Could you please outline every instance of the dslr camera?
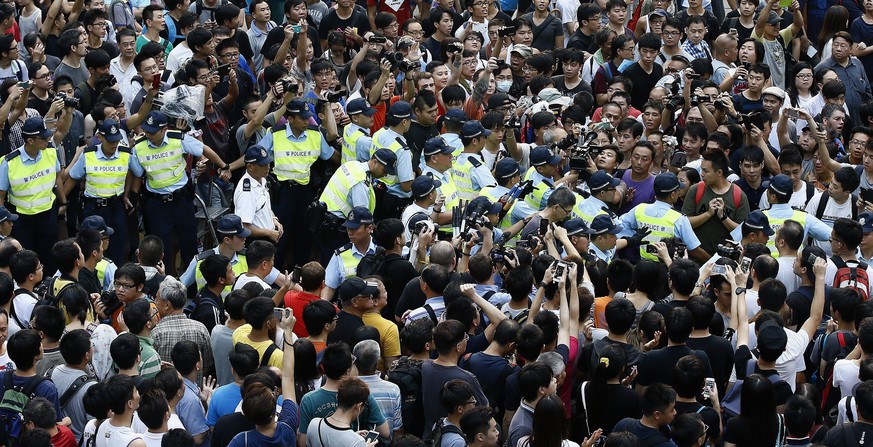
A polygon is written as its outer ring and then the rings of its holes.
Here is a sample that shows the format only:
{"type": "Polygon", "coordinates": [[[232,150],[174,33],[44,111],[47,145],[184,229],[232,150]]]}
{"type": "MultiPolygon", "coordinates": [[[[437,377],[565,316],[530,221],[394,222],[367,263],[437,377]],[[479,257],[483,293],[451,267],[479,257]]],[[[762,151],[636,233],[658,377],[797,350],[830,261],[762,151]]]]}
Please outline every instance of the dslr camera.
{"type": "Polygon", "coordinates": [[[326,98],[328,102],[334,103],[339,102],[342,98],[347,96],[348,92],[346,89],[342,88],[340,89],[326,92],[326,98]]]}
{"type": "Polygon", "coordinates": [[[284,92],[299,93],[299,84],[291,81],[292,80],[282,78],[277,81],[281,86],[284,92]]]}
{"type": "Polygon", "coordinates": [[[516,27],[511,25],[507,25],[509,26],[503,26],[499,28],[498,29],[498,36],[501,37],[506,37],[513,36],[516,32],[516,27]]]}
{"type": "Polygon", "coordinates": [[[742,252],[742,248],[739,246],[722,244],[718,244],[716,252],[719,256],[737,261],[740,259],[742,252]]]}
{"type": "Polygon", "coordinates": [[[80,99],[79,98],[67,96],[65,93],[58,93],[57,98],[62,98],[65,107],[74,108],[78,108],[80,103],[80,99]]]}

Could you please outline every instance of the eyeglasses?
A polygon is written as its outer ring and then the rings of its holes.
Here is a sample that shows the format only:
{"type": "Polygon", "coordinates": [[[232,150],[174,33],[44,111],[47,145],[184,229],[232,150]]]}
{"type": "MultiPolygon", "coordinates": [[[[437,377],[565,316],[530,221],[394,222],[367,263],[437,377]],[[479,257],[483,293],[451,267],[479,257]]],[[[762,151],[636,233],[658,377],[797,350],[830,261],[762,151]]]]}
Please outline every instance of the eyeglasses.
{"type": "Polygon", "coordinates": [[[121,290],[129,290],[134,288],[136,286],[133,284],[128,284],[115,281],[114,284],[115,288],[121,290]]]}
{"type": "Polygon", "coordinates": [[[810,74],[800,74],[796,76],[799,79],[812,79],[814,75],[810,74]]]}
{"type": "Polygon", "coordinates": [[[866,141],[856,140],[854,139],[849,141],[849,145],[852,146],[864,146],[868,143],[866,141]]]}
{"type": "Polygon", "coordinates": [[[423,30],[409,30],[411,31],[406,31],[405,34],[408,34],[417,36],[421,36],[425,33],[424,32],[423,30]]]}
{"type": "Polygon", "coordinates": [[[474,405],[474,407],[477,403],[477,401],[474,397],[473,399],[469,400],[464,403],[465,407],[467,405],[474,405]]]}
{"type": "Polygon", "coordinates": [[[240,53],[239,52],[235,52],[233,53],[226,53],[222,55],[220,55],[221,58],[228,59],[228,58],[235,59],[239,57],[240,53]]]}
{"type": "Polygon", "coordinates": [[[45,81],[52,79],[52,77],[51,73],[45,73],[45,74],[38,76],[35,77],[35,79],[40,80],[47,80],[45,81]]]}
{"type": "Polygon", "coordinates": [[[159,314],[159,313],[156,309],[155,312],[151,313],[149,316],[148,320],[151,320],[159,314]]]}
{"type": "Polygon", "coordinates": [[[663,31],[662,34],[664,36],[677,36],[681,35],[681,32],[679,31],[663,31]]]}
{"type": "Polygon", "coordinates": [[[133,42],[123,42],[119,43],[119,46],[123,48],[126,48],[135,47],[135,41],[131,41],[133,42]]]}

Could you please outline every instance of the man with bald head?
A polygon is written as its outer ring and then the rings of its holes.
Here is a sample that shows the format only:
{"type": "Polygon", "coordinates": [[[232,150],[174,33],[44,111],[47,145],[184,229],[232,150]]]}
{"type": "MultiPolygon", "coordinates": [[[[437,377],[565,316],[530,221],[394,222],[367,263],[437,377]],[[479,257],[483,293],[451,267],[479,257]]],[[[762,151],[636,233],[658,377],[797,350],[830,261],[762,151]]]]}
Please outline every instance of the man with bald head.
{"type": "Polygon", "coordinates": [[[713,70],[713,74],[710,80],[714,83],[719,86],[728,74],[730,69],[736,68],[735,64],[738,54],[738,41],[737,37],[731,34],[724,33],[720,35],[715,39],[712,53],[714,58],[712,62],[713,70]]]}
{"type": "MultiPolygon", "coordinates": [[[[395,310],[395,319],[399,322],[403,322],[402,318],[406,312],[423,306],[427,298],[421,287],[420,278],[416,277],[409,281],[403,291],[397,303],[395,310]]],[[[439,265],[448,269],[450,273],[450,282],[456,281],[460,281],[460,275],[455,271],[456,265],[456,260],[455,251],[450,242],[446,241],[438,241],[431,247],[427,266],[432,265],[439,265]]]]}

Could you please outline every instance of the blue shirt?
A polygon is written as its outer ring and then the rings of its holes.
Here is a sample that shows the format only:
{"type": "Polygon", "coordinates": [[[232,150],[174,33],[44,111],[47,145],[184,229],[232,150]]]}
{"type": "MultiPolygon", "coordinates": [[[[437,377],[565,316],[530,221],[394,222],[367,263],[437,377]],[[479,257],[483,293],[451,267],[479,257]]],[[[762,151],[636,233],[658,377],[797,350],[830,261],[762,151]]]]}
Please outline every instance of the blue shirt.
{"type": "Polygon", "coordinates": [[[296,446],[297,442],[296,438],[296,434],[298,426],[298,405],[291,399],[282,402],[282,409],[278,416],[276,428],[272,437],[268,437],[260,433],[256,430],[251,430],[237,434],[227,447],[265,447],[296,446]]]}
{"type": "MultiPolygon", "coordinates": [[[[8,162],[4,157],[0,165],[0,190],[5,191],[9,191],[11,188],[8,175],[8,162]]],[[[19,157],[25,166],[29,166],[35,164],[41,160],[41,155],[42,151],[38,152],[35,158],[31,158],[22,146],[16,149],[21,154],[19,157]]],[[[55,173],[60,172],[59,158],[55,167],[55,173]]],[[[50,145],[46,150],[57,150],[50,145]]]]}
{"type": "Polygon", "coordinates": [[[209,406],[206,419],[206,424],[212,428],[215,424],[220,417],[225,415],[234,413],[237,406],[242,399],[240,388],[234,381],[226,385],[218,387],[213,394],[209,406]]]}
{"type": "Polygon", "coordinates": [[[370,154],[370,150],[372,146],[372,138],[369,129],[361,127],[351,122],[347,127],[349,129],[346,133],[350,134],[355,131],[360,131],[364,134],[356,140],[355,147],[356,161],[366,162],[371,158],[370,154]]]}
{"type": "MultiPolygon", "coordinates": [[[[411,182],[416,177],[412,167],[411,151],[407,149],[403,149],[396,152],[397,158],[396,166],[397,168],[396,183],[387,187],[387,192],[396,197],[405,198],[411,198],[411,192],[406,192],[401,188],[400,184],[406,182],[411,182]]],[[[385,128],[385,130],[375,135],[373,140],[374,148],[377,143],[381,147],[389,147],[399,139],[405,148],[406,142],[404,137],[390,128],[385,128]]],[[[367,161],[371,157],[368,152],[367,161]]]]}
{"type": "Polygon", "coordinates": [[[591,243],[589,246],[589,253],[604,261],[609,264],[615,256],[616,251],[615,247],[605,252],[600,250],[595,244],[591,243]]]}
{"type": "MultiPolygon", "coordinates": [[[[602,211],[609,210],[609,208],[606,203],[592,195],[586,199],[582,200],[577,206],[578,210],[587,216],[591,216],[595,217],[602,211]]],[[[581,218],[585,221],[588,226],[590,226],[592,222],[587,219],[589,218],[581,216],[582,215],[577,216],[574,211],[574,216],[581,218]]],[[[606,211],[607,215],[611,212],[606,211]]],[[[622,224],[620,221],[616,224],[622,224]]]]}
{"type": "MultiPolygon", "coordinates": [[[[324,137],[319,132],[321,143],[320,154],[319,158],[323,160],[327,160],[331,158],[335,150],[330,146],[327,143],[324,137]]],[[[302,132],[299,137],[294,135],[291,129],[290,124],[286,124],[286,138],[292,143],[300,143],[305,142],[307,138],[307,132],[302,132]]],[[[272,157],[273,155],[273,131],[268,131],[260,141],[258,144],[265,148],[272,157]]]]}
{"type": "Polygon", "coordinates": [[[462,153],[458,158],[458,159],[455,163],[459,163],[462,159],[477,158],[481,163],[478,167],[473,166],[470,172],[473,188],[475,190],[480,190],[485,187],[489,186],[493,186],[497,184],[496,180],[482,158],[480,154],[470,153],[462,153]]]}
{"type": "MultiPolygon", "coordinates": [[[[210,428],[206,423],[206,417],[199,395],[199,387],[193,382],[186,378],[183,378],[185,388],[184,393],[177,405],[176,412],[188,432],[194,436],[207,432],[210,428]]],[[[208,437],[201,446],[210,446],[208,437]]]]}
{"type": "MultiPolygon", "coordinates": [[[[200,141],[188,134],[184,134],[181,143],[183,153],[192,155],[199,158],[203,155],[204,144],[200,141]]],[[[155,190],[146,181],[145,183],[147,190],[153,193],[160,194],[169,194],[185,186],[189,180],[187,175],[183,175],[182,178],[173,185],[155,190]]],[[[134,172],[144,173],[144,169],[140,162],[137,150],[134,146],[132,153],[130,169],[134,172]]],[[[146,143],[149,148],[155,149],[162,147],[168,143],[168,135],[165,133],[161,146],[154,146],[151,141],[147,139],[146,143]]]]}
{"type": "MultiPolygon", "coordinates": [[[[325,286],[335,289],[339,286],[346,277],[343,261],[339,255],[334,253],[330,260],[325,273],[325,286]]],[[[352,254],[356,259],[360,260],[367,254],[375,253],[376,245],[371,237],[369,246],[366,253],[361,253],[354,244],[351,244],[351,248],[352,254]]]]}
{"type": "MultiPolygon", "coordinates": [[[[689,251],[695,249],[701,245],[687,217],[683,215],[679,219],[674,222],[673,232],[675,236],[681,239],[689,251]]],[[[632,236],[639,227],[639,223],[636,218],[635,208],[624,214],[619,218],[624,228],[618,237],[632,236]]],[[[644,215],[657,218],[663,217],[668,211],[672,210],[672,206],[662,201],[656,201],[652,204],[637,205],[640,206],[645,206],[644,215]]]]}
{"type": "MultiPolygon", "coordinates": [[[[70,171],[70,177],[76,180],[79,180],[86,176],[85,154],[81,154],[70,171]]],[[[102,145],[97,145],[96,156],[98,160],[105,162],[115,160],[119,158],[119,151],[116,149],[112,156],[107,157],[102,148],[102,145]]],[[[141,177],[143,173],[141,165],[134,164],[134,157],[130,157],[128,163],[128,167],[136,177],[141,177]]],[[[85,192],[86,197],[93,197],[90,193],[85,192]]]]}
{"type": "MultiPolygon", "coordinates": [[[[804,229],[803,241],[809,236],[818,241],[829,241],[832,230],[829,226],[817,218],[810,214],[804,213],[806,217],[805,222],[802,222],[804,229]]],[[[788,204],[772,204],[767,213],[771,218],[789,218],[793,215],[795,210],[788,204]]],[[[731,238],[736,241],[742,240],[742,225],[738,225],[731,233],[731,238]]],[[[769,237],[775,239],[775,234],[769,237]]]]}

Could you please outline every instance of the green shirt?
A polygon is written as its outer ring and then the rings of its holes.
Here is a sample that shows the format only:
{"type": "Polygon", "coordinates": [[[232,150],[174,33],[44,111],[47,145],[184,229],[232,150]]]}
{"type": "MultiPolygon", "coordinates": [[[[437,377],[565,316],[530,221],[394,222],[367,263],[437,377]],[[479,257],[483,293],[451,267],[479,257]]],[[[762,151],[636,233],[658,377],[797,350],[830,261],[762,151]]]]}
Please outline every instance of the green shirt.
{"type": "MultiPolygon", "coordinates": [[[[136,52],[139,53],[144,45],[152,41],[143,35],[139,35],[136,39],[136,52]]],[[[170,51],[173,49],[173,45],[164,38],[160,38],[159,44],[164,46],[165,58],[169,55],[170,51]]]]}
{"type": "MultiPolygon", "coordinates": [[[[303,434],[306,434],[310,421],[315,418],[319,417],[324,418],[329,416],[335,412],[337,408],[337,391],[329,391],[322,388],[308,393],[303,397],[300,403],[300,421],[298,431],[303,434]]],[[[358,419],[352,422],[352,430],[373,430],[378,426],[386,422],[386,419],[372,393],[368,399],[368,404],[358,419]],[[366,426],[358,426],[358,421],[366,421],[366,426]]]]}
{"type": "Polygon", "coordinates": [[[139,374],[144,378],[153,378],[161,369],[161,361],[160,357],[153,346],[153,340],[149,337],[137,336],[140,341],[141,355],[141,361],[139,367],[139,374]]]}

